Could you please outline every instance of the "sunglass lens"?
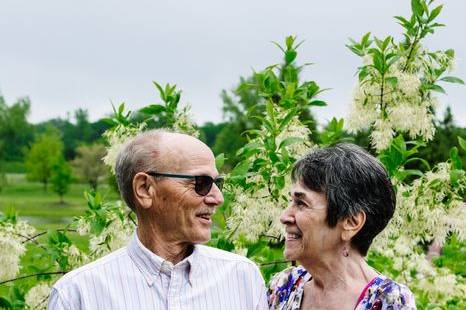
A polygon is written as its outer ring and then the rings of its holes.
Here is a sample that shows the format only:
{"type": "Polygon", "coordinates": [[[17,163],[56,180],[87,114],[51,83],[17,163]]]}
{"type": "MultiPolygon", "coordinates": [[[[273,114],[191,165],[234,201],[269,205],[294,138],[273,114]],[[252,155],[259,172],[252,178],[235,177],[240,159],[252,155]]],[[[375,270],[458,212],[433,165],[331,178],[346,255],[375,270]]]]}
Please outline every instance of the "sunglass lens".
{"type": "Polygon", "coordinates": [[[195,183],[195,190],[198,194],[203,196],[207,195],[210,191],[214,180],[209,176],[196,176],[195,183]]]}
{"type": "Polygon", "coordinates": [[[221,191],[223,187],[224,182],[224,178],[223,177],[219,177],[215,179],[215,183],[219,190],[221,191]]]}

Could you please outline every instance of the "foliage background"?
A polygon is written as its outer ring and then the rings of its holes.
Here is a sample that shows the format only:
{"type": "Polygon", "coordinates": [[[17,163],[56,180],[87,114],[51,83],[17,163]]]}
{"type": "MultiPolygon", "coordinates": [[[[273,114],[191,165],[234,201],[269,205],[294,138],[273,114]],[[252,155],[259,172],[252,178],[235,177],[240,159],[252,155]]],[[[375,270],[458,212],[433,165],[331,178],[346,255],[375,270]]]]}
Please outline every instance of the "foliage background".
{"type": "MultiPolygon", "coordinates": [[[[319,130],[313,115],[325,103],[317,97],[322,90],[315,81],[301,79],[302,70],[309,69],[296,61],[300,42],[290,35],[280,47],[284,61],[241,79],[233,91],[223,91],[225,122],[197,127],[190,120],[189,107],[180,103],[181,93],[174,85],[153,83],[162,101],[130,114],[122,104],[115,108],[113,117],[91,123],[85,110],[76,110],[74,121],[57,119],[33,126],[26,121],[31,102],[24,98],[9,106],[1,98],[0,149],[3,172],[28,172],[31,178],[48,183],[34,172],[35,165],[22,163],[43,162],[52,166],[66,159],[78,164],[83,152],[78,148],[93,143],[107,143],[107,154],[104,160],[110,167],[122,142],[139,131],[162,126],[197,135],[213,148],[217,156],[217,165],[229,173],[225,203],[217,212],[211,245],[248,256],[260,264],[266,279],[287,265],[283,260],[281,231],[275,220],[286,203],[287,176],[294,160],[310,149],[343,141],[353,141],[366,147],[383,161],[397,185],[399,195],[397,215],[381,240],[376,242],[368,258],[369,264],[409,286],[416,294],[419,308],[458,308],[464,306],[464,199],[465,195],[464,152],[465,129],[455,126],[450,110],[442,117],[434,120],[435,106],[429,103],[422,112],[436,125],[434,134],[430,122],[410,120],[411,128],[400,127],[387,105],[392,100],[395,108],[400,101],[391,99],[364,101],[365,116],[376,115],[369,119],[358,119],[358,125],[345,130],[343,120],[334,119],[319,130]],[[34,149],[45,138],[60,151],[46,159],[34,159],[34,149]],[[436,239],[441,243],[446,242],[441,256],[430,262],[425,257],[427,246],[436,239]],[[391,130],[382,132],[380,122],[387,122],[391,130]]],[[[72,183],[64,202],[49,203],[50,195],[38,191],[38,184],[25,181],[21,176],[0,174],[2,215],[0,237],[3,246],[2,261],[7,267],[1,271],[0,303],[4,308],[43,307],[51,284],[59,275],[124,245],[134,226],[132,215],[117,201],[111,174],[98,192],[86,192],[87,209],[80,207],[79,193],[87,186],[72,183]],[[52,215],[29,206],[38,202],[49,204],[50,209],[67,216],[78,215],[72,222],[39,224],[37,230],[23,222],[9,207],[13,200],[21,213],[52,215]],[[22,276],[18,281],[4,282],[22,276]]],[[[362,66],[358,68],[358,87],[370,87],[364,93],[366,97],[385,97],[381,84],[390,85],[389,94],[406,99],[406,105],[422,104],[427,97],[432,103],[433,91],[445,91],[437,80],[461,83],[461,79],[444,75],[448,70],[451,52],[434,51],[435,57],[421,47],[422,32],[433,24],[442,8],[423,1],[412,1],[412,17],[398,18],[405,28],[405,41],[395,42],[390,36],[379,40],[367,34],[359,41],[349,42],[349,48],[362,58],[362,66]]],[[[356,95],[352,104],[359,104],[361,95],[356,95]]],[[[63,179],[58,172],[51,180],[63,179]]],[[[104,183],[104,173],[100,173],[99,182],[104,183]]],[[[347,120],[351,124],[356,119],[350,115],[347,120]]]]}

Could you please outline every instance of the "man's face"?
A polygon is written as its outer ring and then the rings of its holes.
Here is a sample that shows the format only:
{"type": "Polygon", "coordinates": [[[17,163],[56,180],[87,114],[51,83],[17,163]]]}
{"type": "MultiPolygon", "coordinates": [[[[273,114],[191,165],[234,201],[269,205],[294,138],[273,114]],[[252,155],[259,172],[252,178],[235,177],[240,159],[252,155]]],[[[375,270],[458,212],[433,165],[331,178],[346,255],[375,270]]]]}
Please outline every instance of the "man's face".
{"type": "MultiPolygon", "coordinates": [[[[168,241],[180,242],[193,244],[207,242],[211,237],[212,216],[218,206],[222,204],[224,200],[221,192],[214,183],[209,193],[203,197],[194,191],[195,179],[186,179],[165,177],[161,177],[154,180],[156,192],[154,213],[154,219],[160,227],[164,234],[164,238],[168,241]]],[[[191,146],[187,144],[169,150],[165,155],[166,169],[170,171],[157,171],[161,173],[173,173],[191,175],[206,175],[214,178],[218,176],[218,172],[215,165],[215,159],[209,148],[198,141],[191,146]]]]}

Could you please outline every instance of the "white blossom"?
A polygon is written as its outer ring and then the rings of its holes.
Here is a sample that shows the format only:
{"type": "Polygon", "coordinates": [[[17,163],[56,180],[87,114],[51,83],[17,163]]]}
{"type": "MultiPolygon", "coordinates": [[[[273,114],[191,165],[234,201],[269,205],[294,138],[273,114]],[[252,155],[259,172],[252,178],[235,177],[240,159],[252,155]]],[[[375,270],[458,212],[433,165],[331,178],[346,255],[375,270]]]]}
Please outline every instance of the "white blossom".
{"type": "Polygon", "coordinates": [[[51,287],[48,284],[44,283],[40,283],[29,290],[25,297],[25,302],[29,309],[46,309],[48,297],[49,297],[51,291],[51,287]]]}
{"type": "Polygon", "coordinates": [[[174,131],[182,133],[188,134],[195,137],[199,137],[199,132],[195,127],[194,123],[192,122],[192,118],[190,114],[191,109],[190,105],[186,104],[185,106],[177,110],[177,111],[175,115],[175,121],[172,127],[174,131]]]}
{"type": "Polygon", "coordinates": [[[26,249],[23,242],[34,234],[35,229],[24,221],[19,221],[16,223],[0,223],[0,267],[0,280],[8,280],[14,278],[20,270],[20,265],[19,265],[21,256],[25,253],[26,249]]]}
{"type": "Polygon", "coordinates": [[[126,220],[121,220],[119,217],[115,216],[109,225],[98,235],[92,235],[89,242],[89,248],[91,252],[95,257],[99,257],[116,250],[124,246],[128,243],[130,238],[134,231],[134,225],[125,219],[126,220]]]}
{"type": "Polygon", "coordinates": [[[87,234],[89,233],[91,228],[90,224],[85,218],[81,217],[78,220],[76,230],[78,234],[82,236],[87,234]]]}
{"type": "Polygon", "coordinates": [[[371,139],[372,143],[376,150],[380,151],[385,149],[389,146],[391,141],[393,138],[394,132],[391,125],[388,120],[379,119],[375,121],[374,128],[374,129],[371,134],[371,139]]]}
{"type": "Polygon", "coordinates": [[[136,126],[128,126],[118,125],[114,128],[106,131],[103,135],[106,139],[109,146],[107,148],[107,154],[103,159],[104,163],[112,169],[113,173],[115,168],[116,159],[121,149],[124,145],[126,141],[135,136],[145,128],[145,123],[141,123],[140,125],[136,126]]]}
{"type": "Polygon", "coordinates": [[[295,158],[299,158],[309,152],[310,148],[310,143],[308,142],[311,132],[308,127],[302,125],[299,120],[297,116],[296,116],[277,137],[276,139],[278,146],[283,141],[288,138],[293,137],[302,138],[304,141],[292,144],[288,146],[289,151],[295,158]]]}
{"type": "Polygon", "coordinates": [[[87,255],[74,245],[66,246],[63,250],[63,255],[67,256],[68,260],[68,262],[71,268],[74,269],[83,265],[89,262],[89,258],[87,255]]]}
{"type": "Polygon", "coordinates": [[[14,278],[18,273],[20,268],[19,264],[20,260],[20,256],[24,254],[25,250],[25,246],[17,240],[11,237],[0,232],[0,280],[8,280],[14,278]]]}

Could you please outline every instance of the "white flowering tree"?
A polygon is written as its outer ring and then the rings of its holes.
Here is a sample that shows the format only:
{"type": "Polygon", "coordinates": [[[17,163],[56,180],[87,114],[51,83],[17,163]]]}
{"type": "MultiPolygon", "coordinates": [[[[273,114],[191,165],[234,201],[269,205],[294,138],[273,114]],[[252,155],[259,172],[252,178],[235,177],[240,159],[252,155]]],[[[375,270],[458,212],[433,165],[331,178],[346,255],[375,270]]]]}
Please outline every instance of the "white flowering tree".
{"type": "MultiPolygon", "coordinates": [[[[463,83],[460,79],[446,74],[453,69],[454,51],[430,51],[422,45],[422,40],[442,24],[435,22],[443,6],[433,7],[433,1],[412,0],[412,15],[408,18],[396,17],[404,30],[404,41],[398,43],[391,37],[379,39],[367,34],[358,42],[353,41],[347,46],[362,59],[362,66],[358,68],[358,79],[350,112],[346,121],[347,129],[354,133],[366,129],[370,130],[372,147],[389,172],[397,191],[397,209],[391,223],[375,240],[368,257],[368,262],[381,272],[407,285],[415,292],[419,308],[456,309],[465,303],[465,280],[437,262],[426,259],[426,246],[435,239],[439,244],[451,237],[464,243],[466,223],[466,174],[457,148],[451,150],[450,159],[431,168],[417,153],[432,137],[435,129],[434,120],[436,103],[435,92],[445,92],[439,82],[463,83]],[[423,171],[408,169],[412,161],[419,161],[426,166],[423,171]]],[[[285,267],[287,263],[282,259],[283,239],[282,228],[278,221],[279,214],[287,204],[290,171],[295,160],[312,149],[336,143],[345,138],[344,121],[333,119],[321,134],[319,143],[309,141],[310,131],[300,118],[309,108],[326,105],[318,96],[323,90],[313,81],[301,81],[299,75],[307,67],[296,65],[298,43],[294,36],[286,37],[284,46],[276,44],[283,53],[284,62],[254,73],[251,82],[243,85],[258,93],[261,99],[257,104],[264,107],[264,114],[258,118],[259,128],[245,132],[249,142],[237,152],[240,162],[228,175],[225,191],[225,202],[215,214],[213,238],[210,245],[242,254],[256,261],[261,267],[266,278],[285,267]]],[[[45,307],[51,286],[61,275],[124,245],[137,225],[131,212],[121,201],[105,202],[98,192],[85,193],[88,206],[86,213],[62,229],[48,232],[39,232],[12,213],[0,216],[0,287],[9,289],[9,294],[0,297],[0,307],[14,309],[21,308],[40,309],[45,307]],[[88,241],[86,249],[76,246],[77,237],[88,241]],[[32,262],[21,259],[27,251],[34,253],[32,262]]],[[[122,145],[127,139],[148,128],[164,127],[198,136],[198,132],[189,117],[189,106],[179,107],[181,93],[172,85],[163,86],[155,84],[163,103],[147,106],[138,112],[145,116],[138,122],[132,121],[132,113],[125,112],[124,103],[115,110],[114,117],[108,120],[113,126],[104,135],[108,145],[104,162],[113,169],[116,157],[122,145]]],[[[218,168],[222,166],[225,157],[217,156],[218,168]]],[[[466,151],[466,142],[459,138],[459,143],[466,151]]]]}

